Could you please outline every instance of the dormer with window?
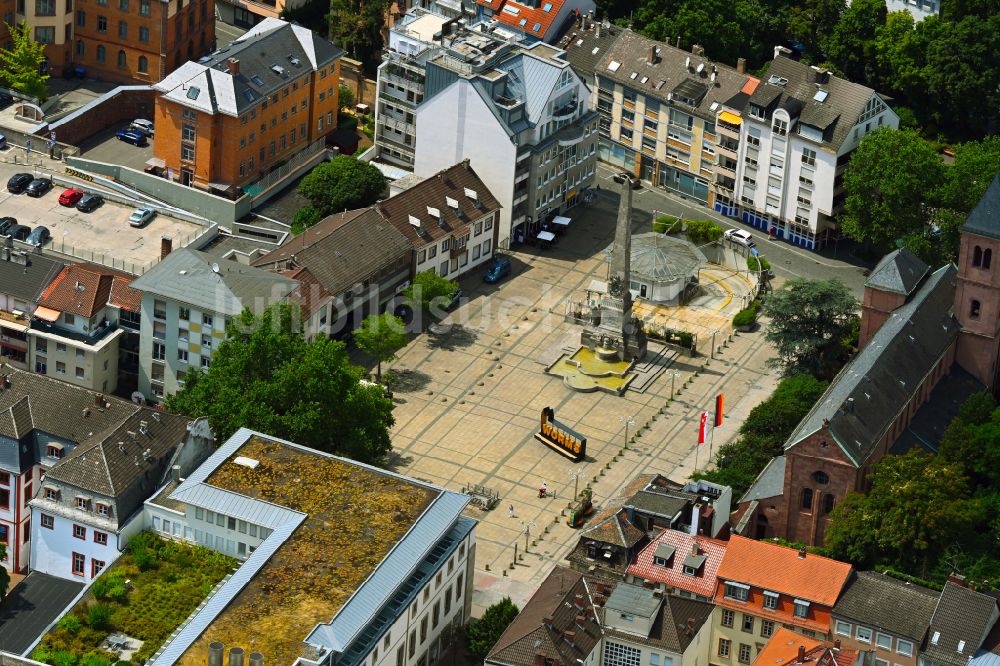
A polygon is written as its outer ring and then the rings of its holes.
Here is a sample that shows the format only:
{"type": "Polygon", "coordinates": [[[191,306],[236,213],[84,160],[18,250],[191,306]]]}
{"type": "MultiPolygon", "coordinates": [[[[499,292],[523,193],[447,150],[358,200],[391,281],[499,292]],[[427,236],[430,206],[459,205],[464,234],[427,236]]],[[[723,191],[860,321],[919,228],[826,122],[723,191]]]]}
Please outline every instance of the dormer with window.
{"type": "Polygon", "coordinates": [[[78,510],[86,512],[90,512],[91,500],[87,497],[79,495],[75,497],[75,506],[78,510]]]}
{"type": "Polygon", "coordinates": [[[654,565],[665,568],[671,568],[673,565],[673,560],[675,553],[675,547],[662,543],[657,546],[653,560],[654,565]]]}
{"type": "Polygon", "coordinates": [[[776,592],[768,590],[763,590],[763,608],[770,610],[777,610],[779,603],[780,595],[776,592]]]}
{"type": "Polygon", "coordinates": [[[732,581],[726,581],[724,584],[724,596],[729,599],[744,602],[748,601],[750,586],[743,583],[732,581]]]}
{"type": "Polygon", "coordinates": [[[707,556],[698,552],[695,546],[695,551],[687,556],[683,564],[683,575],[694,577],[702,575],[707,556]]]}
{"type": "Polygon", "coordinates": [[[796,598],[794,601],[794,614],[796,618],[808,619],[810,616],[810,602],[808,601],[796,598]]]}
{"type": "Polygon", "coordinates": [[[60,499],[61,494],[60,489],[54,486],[44,485],[43,488],[44,494],[44,498],[51,501],[58,502],[60,499]]]}
{"type": "Polygon", "coordinates": [[[46,452],[46,457],[54,459],[60,459],[63,457],[64,449],[63,445],[58,443],[52,442],[47,445],[46,452]]]}

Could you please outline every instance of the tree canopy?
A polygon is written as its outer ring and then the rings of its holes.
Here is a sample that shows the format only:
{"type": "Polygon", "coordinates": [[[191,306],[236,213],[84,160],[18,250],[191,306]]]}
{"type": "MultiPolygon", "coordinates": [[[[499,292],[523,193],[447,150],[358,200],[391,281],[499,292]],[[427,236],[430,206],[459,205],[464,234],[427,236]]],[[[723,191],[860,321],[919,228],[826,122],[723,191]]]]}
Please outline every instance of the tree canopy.
{"type": "Polygon", "coordinates": [[[472,620],[465,629],[470,652],[481,660],[485,659],[502,634],[518,614],[519,610],[509,597],[504,597],[501,601],[492,605],[485,610],[481,618],[472,620]]]}
{"type": "Polygon", "coordinates": [[[307,198],[322,217],[347,210],[361,208],[375,203],[386,189],[386,180],[382,173],[371,163],[361,161],[353,157],[340,155],[318,165],[304,177],[298,187],[298,192],[307,198]]]}
{"type": "Polygon", "coordinates": [[[376,381],[380,383],[382,375],[381,370],[382,363],[393,360],[397,351],[406,345],[408,339],[403,320],[387,312],[382,314],[373,314],[365,318],[360,326],[353,331],[354,340],[360,349],[377,361],[376,381]]]}
{"type": "Polygon", "coordinates": [[[33,38],[32,29],[25,21],[15,27],[5,23],[12,44],[10,48],[0,49],[0,83],[6,87],[23,94],[43,100],[48,97],[48,74],[42,74],[41,66],[46,62],[45,45],[37,42],[33,38]]]}
{"type": "Polygon", "coordinates": [[[184,388],[166,400],[166,409],[192,417],[207,417],[219,441],[223,441],[241,427],[248,427],[316,449],[375,464],[382,463],[392,448],[388,430],[393,425],[392,404],[382,388],[359,383],[365,371],[350,363],[343,343],[322,338],[311,342],[303,337],[297,308],[281,303],[256,316],[247,310],[227,325],[227,336],[217,350],[207,371],[195,368],[186,375],[184,388]]]}
{"type": "Polygon", "coordinates": [[[724,230],[722,226],[712,220],[704,219],[699,220],[690,220],[685,222],[685,233],[689,240],[698,245],[702,245],[717,240],[722,237],[724,230]]]}
{"type": "Polygon", "coordinates": [[[850,352],[847,342],[852,336],[852,330],[857,319],[858,302],[844,284],[837,279],[821,280],[793,278],[772,293],[764,303],[762,313],[769,318],[765,337],[775,348],[776,356],[768,362],[782,369],[786,375],[808,373],[818,378],[829,379],[840,369],[850,352]]]}
{"type": "Polygon", "coordinates": [[[373,77],[381,60],[381,51],[383,47],[382,29],[385,24],[386,14],[391,4],[391,0],[331,0],[329,7],[330,28],[329,32],[330,40],[341,46],[354,58],[362,62],[365,72],[373,77]]]}
{"type": "Polygon", "coordinates": [[[429,269],[416,274],[411,284],[404,293],[405,298],[411,303],[414,308],[439,316],[451,302],[459,288],[458,283],[454,280],[440,276],[435,270],[429,269]]]}

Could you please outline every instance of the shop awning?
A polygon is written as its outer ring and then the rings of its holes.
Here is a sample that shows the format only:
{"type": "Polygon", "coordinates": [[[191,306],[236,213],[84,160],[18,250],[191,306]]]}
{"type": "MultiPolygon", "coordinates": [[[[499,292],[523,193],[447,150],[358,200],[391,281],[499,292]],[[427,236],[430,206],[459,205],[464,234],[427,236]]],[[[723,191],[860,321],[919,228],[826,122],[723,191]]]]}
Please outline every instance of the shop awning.
{"type": "Polygon", "coordinates": [[[719,119],[724,122],[735,125],[740,125],[742,121],[740,116],[733,113],[727,111],[723,111],[719,116],[719,119]]]}
{"type": "Polygon", "coordinates": [[[61,313],[56,310],[40,306],[33,312],[34,316],[44,321],[52,322],[57,321],[61,313]]]}
{"type": "Polygon", "coordinates": [[[552,232],[546,231],[542,231],[537,234],[537,237],[539,240],[549,242],[555,240],[555,236],[552,232]]]}
{"type": "Polygon", "coordinates": [[[562,216],[557,216],[553,218],[552,223],[556,225],[563,226],[567,226],[571,223],[571,218],[566,217],[562,216]]]}

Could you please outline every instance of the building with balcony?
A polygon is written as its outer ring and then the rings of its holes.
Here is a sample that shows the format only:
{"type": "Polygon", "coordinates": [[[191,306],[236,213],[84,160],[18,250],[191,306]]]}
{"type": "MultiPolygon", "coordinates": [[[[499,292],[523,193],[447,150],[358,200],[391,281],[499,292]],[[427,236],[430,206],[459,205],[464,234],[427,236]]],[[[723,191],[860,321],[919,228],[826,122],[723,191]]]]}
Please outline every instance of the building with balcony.
{"type": "Polygon", "coordinates": [[[31,370],[29,354],[29,337],[28,332],[31,316],[42,293],[64,268],[62,263],[39,254],[14,249],[11,237],[4,237],[4,244],[0,249],[0,352],[1,362],[21,370],[31,370]]]}
{"type": "Polygon", "coordinates": [[[891,12],[908,11],[913,17],[915,21],[920,21],[930,16],[939,16],[941,11],[941,3],[937,0],[886,0],[887,11],[891,12]]]}
{"type": "Polygon", "coordinates": [[[469,159],[472,167],[499,202],[501,211],[497,242],[500,248],[529,240],[548,219],[575,206],[581,199],[581,193],[594,185],[597,154],[597,116],[588,106],[589,91],[557,49],[540,41],[529,46],[510,44],[484,52],[471,37],[447,43],[427,60],[424,102],[417,107],[416,128],[421,141],[416,146],[414,172],[426,178],[464,159],[469,159]]]}
{"type": "Polygon", "coordinates": [[[208,368],[219,344],[226,338],[226,322],[248,308],[257,314],[278,302],[290,302],[299,283],[282,275],[233,261],[216,261],[212,255],[184,248],[172,252],[149,271],[133,281],[132,288],[141,293],[141,316],[138,390],[148,400],[157,402],[181,388],[189,368],[208,368]]]}
{"type": "Polygon", "coordinates": [[[787,58],[787,49],[778,47],[766,79],[749,96],[742,119],[740,151],[736,166],[736,202],[744,222],[761,229],[768,230],[796,245],[818,250],[840,237],[835,218],[842,209],[845,196],[842,178],[851,155],[865,135],[881,127],[898,127],[899,118],[874,90],[838,77],[823,69],[787,58]]]}
{"type": "Polygon", "coordinates": [[[478,19],[492,20],[522,34],[528,42],[539,41],[554,43],[562,36],[569,24],[580,17],[596,11],[596,3],[592,0],[476,0],[478,19]]]}
{"type": "MultiPolygon", "coordinates": [[[[38,307],[34,310],[29,331],[29,362],[36,373],[51,376],[81,387],[105,393],[116,392],[119,387],[119,364],[123,350],[123,338],[127,335],[134,335],[139,326],[138,295],[130,289],[131,276],[83,264],[65,266],[38,300],[38,307]]],[[[136,359],[127,355],[128,349],[135,351],[134,339],[125,343],[126,358],[136,359]]]]}
{"type": "Polygon", "coordinates": [[[337,129],[339,62],[342,50],[308,29],[269,17],[226,47],[198,61],[188,61],[152,87],[157,93],[154,116],[156,130],[153,165],[184,184],[232,197],[257,180],[296,157],[319,155],[325,148],[326,136],[337,129]]]}

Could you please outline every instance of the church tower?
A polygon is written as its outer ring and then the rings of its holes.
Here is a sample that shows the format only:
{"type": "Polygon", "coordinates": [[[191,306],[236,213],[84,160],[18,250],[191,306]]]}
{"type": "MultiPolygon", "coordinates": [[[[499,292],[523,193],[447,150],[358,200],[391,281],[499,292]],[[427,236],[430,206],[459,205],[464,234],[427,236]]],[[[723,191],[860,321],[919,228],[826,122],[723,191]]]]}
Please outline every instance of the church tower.
{"type": "Polygon", "coordinates": [[[955,315],[962,327],[958,342],[957,359],[959,365],[986,385],[992,393],[997,394],[1000,353],[1000,174],[997,174],[983,197],[960,228],[961,236],[958,264],[958,279],[954,307],[955,315]]]}

